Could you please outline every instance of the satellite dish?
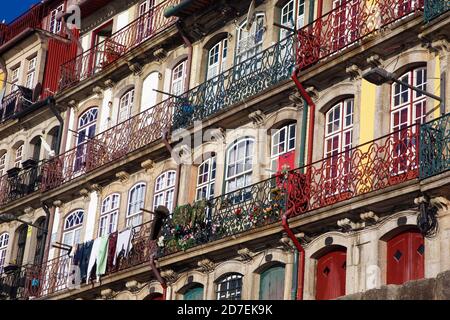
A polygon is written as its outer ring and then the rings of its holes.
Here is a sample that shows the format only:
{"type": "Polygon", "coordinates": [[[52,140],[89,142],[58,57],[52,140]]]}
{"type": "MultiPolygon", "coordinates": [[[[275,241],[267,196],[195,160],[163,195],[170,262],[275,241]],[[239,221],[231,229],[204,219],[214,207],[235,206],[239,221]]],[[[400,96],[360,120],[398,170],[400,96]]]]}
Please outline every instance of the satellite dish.
{"type": "Polygon", "coordinates": [[[250,31],[251,28],[255,19],[255,12],[256,0],[252,0],[247,14],[247,20],[246,27],[247,31],[250,31]]]}

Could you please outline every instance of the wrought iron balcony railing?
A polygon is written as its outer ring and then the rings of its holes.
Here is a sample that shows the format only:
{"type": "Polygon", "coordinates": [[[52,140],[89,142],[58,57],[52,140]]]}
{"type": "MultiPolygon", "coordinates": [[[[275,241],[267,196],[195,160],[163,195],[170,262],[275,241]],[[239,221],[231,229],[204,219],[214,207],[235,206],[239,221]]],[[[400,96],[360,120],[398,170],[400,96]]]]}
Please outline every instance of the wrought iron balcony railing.
{"type": "Polygon", "coordinates": [[[306,26],[299,30],[298,34],[297,53],[297,64],[300,69],[306,68],[314,64],[319,61],[355,44],[359,41],[384,27],[389,24],[405,17],[419,10],[423,10],[424,0],[375,0],[371,1],[363,0],[352,0],[348,1],[344,1],[342,5],[327,13],[306,26]]]}
{"type": "Polygon", "coordinates": [[[8,171],[8,173],[0,177],[0,205],[2,206],[40,190],[42,181],[42,176],[43,162],[35,163],[22,169],[14,168],[8,171]]]}
{"type": "Polygon", "coordinates": [[[293,43],[293,36],[290,36],[285,39],[280,41],[267,49],[243,61],[213,78],[206,81],[200,85],[186,92],[177,104],[174,120],[173,128],[175,129],[192,125],[195,120],[200,121],[232,105],[257,94],[291,77],[295,61],[293,43]]]}
{"type": "Polygon", "coordinates": [[[450,1],[448,0],[425,0],[424,17],[426,22],[429,22],[434,19],[441,15],[450,10],[450,1]]]}
{"type": "Polygon", "coordinates": [[[99,73],[121,57],[139,45],[165,30],[176,21],[176,17],[165,18],[164,13],[166,9],[179,3],[180,0],[166,0],[153,7],[147,12],[120,30],[116,32],[110,37],[84,52],[72,60],[65,63],[61,66],[61,73],[60,90],[70,87],[78,82],[89,78],[99,73]]]}
{"type": "Polygon", "coordinates": [[[19,87],[19,89],[15,91],[4,97],[1,102],[0,111],[0,123],[8,120],[12,118],[17,114],[24,110],[32,104],[32,98],[33,90],[23,87],[19,87]]]}
{"type": "Polygon", "coordinates": [[[72,149],[46,162],[43,167],[42,191],[44,192],[57,187],[85,174],[125,156],[131,152],[135,151],[162,138],[164,132],[170,130],[174,103],[175,98],[170,98],[155,106],[103,132],[72,149]]]}
{"type": "Polygon", "coordinates": [[[17,270],[2,274],[0,274],[0,300],[15,300],[24,298],[26,296],[27,278],[27,267],[16,268],[17,270]]]}
{"type": "Polygon", "coordinates": [[[288,210],[290,217],[301,214],[407,181],[418,177],[419,153],[419,125],[414,125],[383,137],[304,167],[293,170],[255,184],[209,200],[178,208],[166,225],[164,231],[164,243],[161,254],[166,255],[237,234],[279,221],[282,215],[288,210]]]}
{"type": "Polygon", "coordinates": [[[420,149],[420,178],[424,179],[449,170],[450,168],[450,113],[421,126],[421,131],[420,136],[421,140],[420,149]]]}

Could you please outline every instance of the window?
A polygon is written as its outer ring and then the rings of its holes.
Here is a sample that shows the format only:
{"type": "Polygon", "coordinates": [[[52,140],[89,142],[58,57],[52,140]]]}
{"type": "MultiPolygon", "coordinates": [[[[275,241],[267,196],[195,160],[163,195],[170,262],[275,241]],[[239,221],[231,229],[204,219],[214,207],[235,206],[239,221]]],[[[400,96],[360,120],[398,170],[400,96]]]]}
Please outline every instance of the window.
{"type": "Polygon", "coordinates": [[[236,274],[230,274],[224,277],[217,282],[217,289],[216,294],[217,300],[241,300],[242,278],[244,277],[240,274],[234,273],[236,274]]]}
{"type": "MultiPolygon", "coordinates": [[[[282,7],[281,12],[281,24],[288,27],[293,28],[296,22],[297,29],[303,28],[305,21],[305,0],[290,0],[282,7]],[[295,15],[296,21],[294,18],[295,15]]],[[[290,32],[284,29],[280,29],[280,39],[284,39],[288,36],[290,32]]]]}
{"type": "Polygon", "coordinates": [[[174,67],[172,71],[172,78],[171,93],[178,96],[183,94],[185,90],[186,70],[186,66],[187,62],[188,61],[184,60],[174,67]]]}
{"type": "Polygon", "coordinates": [[[101,213],[99,225],[99,229],[98,236],[101,237],[108,235],[117,231],[118,212],[120,204],[120,194],[112,194],[104,199],[102,203],[101,209],[101,213]]]}
{"type": "Polygon", "coordinates": [[[120,123],[126,120],[130,117],[131,113],[134,102],[135,89],[132,89],[128,91],[121,97],[119,106],[118,123],[120,123]]]}
{"type": "Polygon", "coordinates": [[[79,119],[78,127],[77,144],[76,142],[77,148],[75,170],[76,171],[80,170],[85,164],[87,148],[86,141],[95,136],[97,119],[98,115],[98,108],[95,107],[88,110],[81,115],[79,119]]]}
{"type": "Polygon", "coordinates": [[[11,70],[11,80],[10,78],[11,86],[11,92],[18,90],[17,84],[18,86],[19,84],[20,70],[20,66],[18,66],[12,69],[11,70]]]}
{"type": "Polygon", "coordinates": [[[350,44],[358,38],[359,28],[357,20],[360,9],[359,7],[360,3],[358,0],[333,0],[333,9],[332,13],[333,25],[332,50],[337,50],[341,49],[350,44]]]}
{"type": "Polygon", "coordinates": [[[220,41],[209,50],[208,55],[207,78],[207,80],[213,78],[225,70],[226,66],[226,62],[228,50],[228,40],[226,38],[220,41]]]}
{"type": "Polygon", "coordinates": [[[139,183],[132,187],[129,192],[128,202],[127,215],[127,226],[132,227],[138,226],[138,225],[142,224],[142,213],[141,209],[144,207],[144,203],[146,188],[146,183],[139,183]]]}
{"type": "Polygon", "coordinates": [[[229,149],[227,155],[226,182],[226,192],[230,192],[238,189],[243,188],[251,184],[252,172],[252,167],[254,140],[252,139],[242,139],[233,144],[229,149]]]}
{"type": "Polygon", "coordinates": [[[261,51],[262,47],[264,31],[264,21],[265,17],[264,14],[257,14],[256,18],[251,27],[250,30],[247,30],[247,21],[244,21],[238,28],[237,53],[236,51],[237,64],[255,55],[261,51]]]}
{"type": "Polygon", "coordinates": [[[62,243],[70,246],[74,246],[77,244],[81,243],[81,234],[84,217],[84,210],[76,210],[67,216],[64,222],[64,230],[63,234],[62,243]]]}
{"type": "Polygon", "coordinates": [[[44,228],[45,230],[46,219],[42,216],[35,224],[40,228],[38,229],[37,230],[36,239],[36,243],[34,259],[34,265],[39,265],[42,263],[43,255],[43,249],[45,245],[45,235],[44,228]]]}
{"type": "Polygon", "coordinates": [[[57,21],[57,17],[58,13],[63,11],[63,5],[60,5],[55,9],[51,11],[50,16],[50,20],[49,31],[56,34],[61,32],[62,26],[62,21],[57,21]]]}
{"type": "Polygon", "coordinates": [[[17,232],[18,236],[17,247],[16,262],[15,260],[16,265],[20,266],[22,265],[25,252],[26,241],[27,237],[28,226],[24,224],[20,227],[19,228],[17,232]]]}
{"type": "Polygon", "coordinates": [[[139,7],[139,16],[141,16],[146,13],[150,11],[150,9],[154,7],[154,0],[146,0],[142,2],[139,7]]]}
{"type": "Polygon", "coordinates": [[[24,145],[22,142],[22,144],[18,146],[15,152],[15,156],[14,167],[20,168],[23,158],[23,149],[24,145]]]}
{"type": "Polygon", "coordinates": [[[6,152],[4,153],[0,156],[0,177],[4,175],[6,167],[6,154],[7,156],[6,152]]]}
{"type": "Polygon", "coordinates": [[[198,170],[197,183],[196,196],[196,200],[209,199],[213,198],[214,194],[216,174],[216,156],[214,155],[206,160],[199,166],[198,170]]]}
{"type": "Polygon", "coordinates": [[[4,233],[0,234],[0,274],[4,273],[3,272],[3,268],[5,264],[6,260],[6,256],[9,240],[9,234],[7,233],[4,233]]]}
{"type": "Polygon", "coordinates": [[[173,209],[173,204],[175,188],[176,178],[176,171],[168,171],[162,174],[156,179],[154,201],[154,209],[161,205],[167,207],[171,213],[173,209]]]}
{"type": "MultiPolygon", "coordinates": [[[[276,131],[272,136],[271,143],[271,172],[275,173],[279,171],[280,157],[290,152],[295,150],[296,134],[296,123],[284,126],[276,131]]],[[[289,168],[290,170],[294,169],[293,164],[289,168]]]]}
{"type": "Polygon", "coordinates": [[[35,77],[35,72],[37,60],[37,56],[34,57],[28,60],[27,77],[25,86],[28,88],[33,89],[34,85],[35,77]]]}

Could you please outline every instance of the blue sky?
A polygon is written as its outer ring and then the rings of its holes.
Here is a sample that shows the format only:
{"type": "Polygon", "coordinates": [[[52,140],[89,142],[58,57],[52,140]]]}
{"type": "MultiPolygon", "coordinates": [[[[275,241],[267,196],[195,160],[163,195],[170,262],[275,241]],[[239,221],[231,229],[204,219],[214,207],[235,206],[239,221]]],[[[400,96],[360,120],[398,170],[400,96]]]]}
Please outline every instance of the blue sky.
{"type": "Polygon", "coordinates": [[[11,21],[18,16],[29,9],[31,5],[40,2],[39,0],[3,0],[1,4],[0,11],[0,21],[1,23],[5,19],[7,23],[11,21]]]}

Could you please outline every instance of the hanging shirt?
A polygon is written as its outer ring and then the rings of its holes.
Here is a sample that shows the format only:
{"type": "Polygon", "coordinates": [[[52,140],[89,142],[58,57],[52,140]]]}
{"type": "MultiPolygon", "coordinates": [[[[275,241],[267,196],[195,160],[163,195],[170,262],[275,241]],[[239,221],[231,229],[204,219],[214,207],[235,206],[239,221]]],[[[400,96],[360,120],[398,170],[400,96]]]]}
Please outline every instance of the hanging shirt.
{"type": "Polygon", "coordinates": [[[79,264],[81,280],[85,279],[87,277],[87,273],[89,262],[93,244],[95,242],[92,240],[90,241],[85,243],[83,252],[82,257],[79,264]]]}
{"type": "Polygon", "coordinates": [[[105,274],[107,265],[108,249],[109,236],[104,236],[100,238],[99,242],[99,246],[97,258],[97,268],[96,272],[97,276],[98,277],[105,274]]]}
{"type": "Polygon", "coordinates": [[[109,235],[108,246],[107,268],[107,270],[105,271],[109,272],[113,271],[114,267],[114,263],[116,246],[117,242],[118,233],[117,231],[109,235]]]}
{"type": "Polygon", "coordinates": [[[132,229],[130,228],[119,233],[118,235],[114,257],[113,264],[116,265],[116,261],[119,254],[123,254],[124,257],[126,257],[131,249],[132,245],[131,243],[132,229]]]}
{"type": "Polygon", "coordinates": [[[93,241],[92,249],[90,254],[89,261],[87,269],[86,285],[87,283],[88,285],[92,270],[97,260],[98,252],[99,254],[100,240],[102,238],[98,238],[93,241]]]}

